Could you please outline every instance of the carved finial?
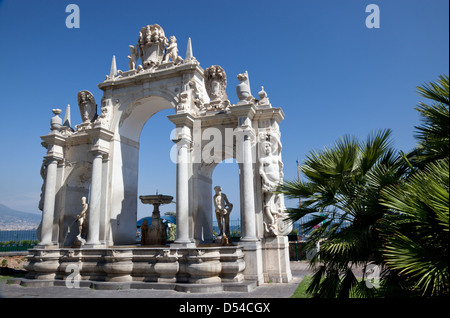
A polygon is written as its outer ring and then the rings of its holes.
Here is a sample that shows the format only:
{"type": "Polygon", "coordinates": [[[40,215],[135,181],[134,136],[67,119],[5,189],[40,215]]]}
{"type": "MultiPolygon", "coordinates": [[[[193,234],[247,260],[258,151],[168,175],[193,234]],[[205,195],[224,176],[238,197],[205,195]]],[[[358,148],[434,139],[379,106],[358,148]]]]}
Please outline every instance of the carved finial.
{"type": "Polygon", "coordinates": [[[71,115],[70,104],[68,104],[66,108],[65,115],[63,123],[63,126],[68,127],[70,128],[71,126],[71,115]]]}
{"type": "Polygon", "coordinates": [[[261,99],[265,98],[266,96],[267,98],[267,93],[265,91],[263,86],[261,86],[261,90],[258,94],[258,95],[260,98],[261,99]]]}
{"type": "Polygon", "coordinates": [[[113,55],[110,71],[110,76],[109,74],[110,79],[114,78],[115,77],[117,73],[117,69],[115,55],[113,55]]]}
{"type": "Polygon", "coordinates": [[[258,94],[258,95],[260,99],[257,104],[259,106],[267,106],[271,107],[269,99],[267,96],[267,93],[265,91],[263,86],[261,86],[261,90],[258,94]]]}
{"type": "Polygon", "coordinates": [[[191,39],[189,36],[188,40],[186,53],[186,57],[185,59],[189,61],[190,60],[194,58],[193,53],[191,41],[191,39]]]}
{"type": "Polygon", "coordinates": [[[52,111],[55,116],[51,118],[51,130],[52,132],[56,132],[60,130],[62,124],[62,120],[59,116],[60,113],[61,115],[62,110],[60,109],[52,109],[52,111]]]}

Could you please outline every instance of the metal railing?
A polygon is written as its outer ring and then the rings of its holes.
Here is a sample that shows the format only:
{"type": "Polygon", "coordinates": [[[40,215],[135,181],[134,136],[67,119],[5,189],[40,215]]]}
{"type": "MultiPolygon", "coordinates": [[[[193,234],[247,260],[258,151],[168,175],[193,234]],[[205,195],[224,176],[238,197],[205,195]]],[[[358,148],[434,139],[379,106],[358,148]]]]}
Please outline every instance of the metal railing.
{"type": "Polygon", "coordinates": [[[8,230],[4,231],[0,230],[0,252],[22,251],[26,251],[26,250],[34,247],[38,242],[37,234],[36,229],[32,230],[8,230]]]}

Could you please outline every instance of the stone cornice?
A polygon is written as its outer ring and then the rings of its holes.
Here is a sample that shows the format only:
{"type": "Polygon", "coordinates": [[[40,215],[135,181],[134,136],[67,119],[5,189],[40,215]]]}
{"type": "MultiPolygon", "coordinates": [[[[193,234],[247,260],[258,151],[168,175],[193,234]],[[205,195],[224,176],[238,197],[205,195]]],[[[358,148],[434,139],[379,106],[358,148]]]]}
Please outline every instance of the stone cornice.
{"type": "Polygon", "coordinates": [[[243,105],[234,105],[230,106],[230,110],[231,114],[237,117],[247,116],[250,120],[252,120],[256,112],[256,109],[254,104],[247,104],[243,105]]]}
{"type": "Polygon", "coordinates": [[[46,147],[48,147],[48,145],[53,145],[64,146],[66,141],[66,137],[56,133],[50,133],[50,134],[39,137],[43,140],[43,145],[46,147]]]}
{"type": "Polygon", "coordinates": [[[95,127],[86,131],[91,137],[92,139],[92,146],[90,151],[93,153],[97,153],[99,152],[103,154],[107,154],[109,153],[110,145],[110,141],[113,140],[114,134],[110,131],[102,127],[95,127]]]}
{"type": "Polygon", "coordinates": [[[284,113],[281,108],[266,108],[262,109],[257,109],[254,118],[255,120],[274,119],[275,119],[277,123],[279,123],[283,120],[285,116],[284,113]]]}
{"type": "Polygon", "coordinates": [[[145,82],[164,79],[165,78],[179,77],[181,73],[182,74],[186,73],[197,72],[203,78],[203,70],[198,63],[188,63],[166,68],[158,69],[153,71],[149,71],[145,70],[139,73],[130,71],[124,72],[120,75],[112,79],[105,80],[97,86],[104,91],[105,91],[112,87],[121,87],[134,86],[138,82],[145,82]]]}
{"type": "Polygon", "coordinates": [[[187,113],[178,113],[180,114],[176,114],[167,116],[170,121],[174,123],[177,127],[184,126],[191,128],[193,127],[194,119],[194,118],[191,114],[187,113]]]}

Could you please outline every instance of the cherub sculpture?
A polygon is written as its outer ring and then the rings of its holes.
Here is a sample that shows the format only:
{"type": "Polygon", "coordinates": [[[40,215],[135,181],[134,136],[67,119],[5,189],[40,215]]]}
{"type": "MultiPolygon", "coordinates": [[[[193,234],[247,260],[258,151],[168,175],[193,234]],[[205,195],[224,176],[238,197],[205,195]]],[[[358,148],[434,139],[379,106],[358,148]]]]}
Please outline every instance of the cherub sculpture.
{"type": "Polygon", "coordinates": [[[164,62],[169,62],[169,57],[173,62],[174,64],[178,64],[182,62],[184,60],[178,55],[177,40],[175,36],[171,36],[169,39],[169,43],[170,42],[166,49],[166,54],[164,58],[164,62]]]}
{"type": "Polygon", "coordinates": [[[138,45],[134,46],[130,45],[129,46],[131,53],[128,57],[129,61],[129,69],[131,70],[135,70],[136,68],[136,64],[139,58],[139,50],[138,45]]]}

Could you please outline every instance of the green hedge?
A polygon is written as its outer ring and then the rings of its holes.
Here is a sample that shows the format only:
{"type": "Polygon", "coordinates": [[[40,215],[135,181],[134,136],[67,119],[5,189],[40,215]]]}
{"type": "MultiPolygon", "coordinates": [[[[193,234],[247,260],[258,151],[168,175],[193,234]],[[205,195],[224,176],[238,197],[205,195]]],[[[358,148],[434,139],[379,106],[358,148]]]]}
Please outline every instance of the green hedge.
{"type": "Polygon", "coordinates": [[[28,249],[32,248],[39,242],[36,240],[17,240],[19,241],[9,240],[11,241],[6,241],[0,242],[0,252],[17,251],[24,251],[28,249]]]}

